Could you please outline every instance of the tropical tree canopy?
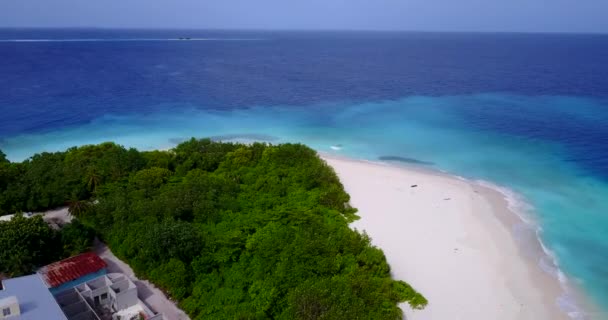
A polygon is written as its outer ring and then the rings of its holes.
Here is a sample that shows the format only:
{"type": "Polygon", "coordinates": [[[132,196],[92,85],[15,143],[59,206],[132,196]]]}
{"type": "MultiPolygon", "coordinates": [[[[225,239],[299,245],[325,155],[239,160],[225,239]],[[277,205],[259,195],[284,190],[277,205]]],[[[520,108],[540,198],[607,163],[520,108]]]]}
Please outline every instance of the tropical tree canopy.
{"type": "MultiPolygon", "coordinates": [[[[427,301],[408,284],[390,278],[390,269],[382,250],[373,246],[369,237],[349,228],[349,223],[357,219],[356,210],[348,205],[349,197],[333,170],[311,148],[298,144],[269,145],[257,143],[249,145],[192,139],[169,151],[140,152],[109,143],[73,148],[63,152],[38,154],[22,163],[12,163],[8,174],[0,183],[8,186],[0,191],[0,206],[4,211],[44,209],[69,203],[71,213],[107,243],[115,254],[129,263],[138,275],[150,280],[170,294],[193,319],[402,319],[402,311],[396,304],[407,301],[414,308],[423,308],[427,301]]],[[[64,251],[77,252],[83,248],[79,243],[89,235],[85,229],[63,231],[65,240],[73,238],[64,251]]],[[[40,236],[43,243],[50,237],[43,232],[40,236]]],[[[27,242],[19,248],[29,250],[27,242]]]]}
{"type": "Polygon", "coordinates": [[[11,276],[16,276],[28,274],[34,272],[37,268],[63,258],[90,250],[94,236],[94,232],[77,221],[66,225],[60,232],[54,230],[38,215],[28,218],[18,213],[9,221],[0,223],[0,274],[11,276]]]}

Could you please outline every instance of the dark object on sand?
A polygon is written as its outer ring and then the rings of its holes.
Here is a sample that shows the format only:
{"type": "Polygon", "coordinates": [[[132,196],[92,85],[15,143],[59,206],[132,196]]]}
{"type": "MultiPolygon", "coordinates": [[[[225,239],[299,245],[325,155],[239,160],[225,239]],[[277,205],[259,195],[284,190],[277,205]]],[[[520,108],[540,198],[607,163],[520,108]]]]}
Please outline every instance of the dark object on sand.
{"type": "Polygon", "coordinates": [[[412,188],[418,187],[418,185],[411,185],[411,189],[412,188]]]}
{"type": "Polygon", "coordinates": [[[386,155],[388,156],[382,156],[378,157],[379,160],[384,161],[393,161],[405,163],[409,164],[426,165],[434,165],[434,163],[432,162],[425,161],[412,158],[410,158],[398,156],[386,155]]]}

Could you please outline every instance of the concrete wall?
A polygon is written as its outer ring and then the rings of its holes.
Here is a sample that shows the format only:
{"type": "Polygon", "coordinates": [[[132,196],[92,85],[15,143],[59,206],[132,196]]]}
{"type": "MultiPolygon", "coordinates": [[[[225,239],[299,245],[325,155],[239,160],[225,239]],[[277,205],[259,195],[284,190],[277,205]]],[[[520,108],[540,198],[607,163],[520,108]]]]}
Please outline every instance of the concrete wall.
{"type": "Polygon", "coordinates": [[[84,276],[74,280],[63,284],[57,287],[51,288],[49,289],[52,294],[56,295],[62,292],[80,285],[84,283],[97,278],[107,273],[107,272],[106,268],[102,269],[97,272],[88,274],[84,276]]]}
{"type": "Polygon", "coordinates": [[[117,310],[122,310],[137,304],[138,303],[137,288],[131,288],[116,294],[116,300],[114,304],[114,308],[117,310]]]}
{"type": "Polygon", "coordinates": [[[66,316],[70,318],[80,313],[82,313],[89,310],[89,308],[85,301],[81,301],[70,305],[63,308],[62,309],[66,316]]]}
{"type": "Polygon", "coordinates": [[[89,303],[93,306],[95,305],[96,298],[99,297],[99,305],[110,305],[112,302],[109,285],[110,281],[105,278],[105,276],[102,276],[86,283],[86,286],[91,290],[83,291],[81,294],[86,297],[89,303]],[[101,299],[103,295],[105,295],[105,299],[101,299]]]}
{"type": "MultiPolygon", "coordinates": [[[[70,290],[64,291],[59,294],[55,296],[57,303],[61,306],[62,310],[67,317],[71,320],[99,320],[99,319],[85,299],[85,298],[75,287],[70,290]]],[[[81,286],[80,289],[85,289],[87,286],[81,286]]]]}
{"type": "Polygon", "coordinates": [[[63,292],[59,295],[55,296],[55,299],[60,306],[62,308],[78,302],[82,300],[80,296],[77,292],[72,289],[71,291],[67,291],[63,292]]]}
{"type": "Polygon", "coordinates": [[[111,288],[117,293],[128,290],[130,286],[130,282],[128,280],[124,279],[114,283],[114,284],[111,285],[111,288]]]}
{"type": "MultiPolygon", "coordinates": [[[[111,306],[115,311],[123,310],[136,305],[141,305],[145,312],[149,315],[153,314],[145,304],[139,300],[138,295],[137,288],[133,282],[125,276],[118,274],[107,274],[80,284],[74,288],[72,292],[67,291],[56,294],[56,299],[60,305],[70,305],[74,302],[75,298],[82,296],[93,307],[95,302],[95,297],[100,297],[99,301],[102,306],[111,306]],[[103,294],[107,294],[106,299],[100,299],[103,294]]],[[[69,314],[78,315],[79,320],[87,320],[91,315],[87,312],[82,312],[82,306],[79,304],[68,307],[69,314]]],[[[166,320],[162,315],[155,315],[150,319],[155,320],[166,320]]],[[[93,318],[96,315],[92,314],[93,318]]]]}
{"type": "Polygon", "coordinates": [[[109,291],[109,287],[104,287],[92,291],[91,294],[91,303],[95,304],[95,298],[99,296],[99,301],[101,305],[107,305],[111,304],[111,297],[109,291]],[[105,293],[105,299],[102,299],[102,295],[104,295],[105,293]]]}

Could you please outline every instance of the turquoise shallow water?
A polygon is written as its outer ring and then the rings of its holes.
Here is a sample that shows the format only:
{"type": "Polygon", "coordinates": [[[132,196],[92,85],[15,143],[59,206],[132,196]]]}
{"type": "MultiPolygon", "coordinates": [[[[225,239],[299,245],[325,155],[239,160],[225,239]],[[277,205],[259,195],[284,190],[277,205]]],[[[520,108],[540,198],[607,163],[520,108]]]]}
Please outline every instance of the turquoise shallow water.
{"type": "MultiPolygon", "coordinates": [[[[602,166],[605,162],[608,119],[608,105],[605,100],[557,96],[518,96],[503,94],[484,94],[435,97],[414,96],[396,100],[360,103],[345,102],[304,106],[261,106],[225,111],[205,111],[196,105],[161,105],[150,108],[158,111],[146,114],[104,115],[84,124],[52,129],[44,132],[9,136],[0,142],[0,148],[13,160],[22,160],[36,152],[60,150],[76,145],[112,141],[141,149],[170,148],[180,141],[193,136],[237,141],[303,142],[320,151],[369,160],[390,159],[422,165],[472,179],[480,179],[504,186],[523,196],[526,204],[518,203],[526,218],[539,227],[540,238],[567,278],[568,284],[583,288],[596,305],[608,306],[608,183],[602,166]]],[[[559,277],[550,259],[539,257],[539,266],[559,277]]],[[[585,316],[590,319],[607,319],[607,315],[595,311],[585,316]]],[[[564,307],[570,303],[567,297],[558,302],[564,307]]]]}

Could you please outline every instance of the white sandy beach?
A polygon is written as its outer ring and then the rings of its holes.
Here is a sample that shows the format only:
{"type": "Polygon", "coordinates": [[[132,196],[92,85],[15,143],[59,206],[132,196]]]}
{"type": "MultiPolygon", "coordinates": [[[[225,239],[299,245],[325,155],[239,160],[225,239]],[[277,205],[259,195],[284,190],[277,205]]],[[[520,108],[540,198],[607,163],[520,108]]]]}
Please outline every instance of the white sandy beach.
{"type": "Polygon", "coordinates": [[[324,156],[326,162],[334,168],[351,197],[351,204],[359,210],[360,219],[352,224],[353,228],[366,231],[372,239],[373,244],[384,250],[394,277],[411,284],[429,300],[429,305],[423,310],[411,310],[405,303],[402,307],[408,320],[518,320],[569,319],[567,315],[558,308],[556,302],[562,291],[556,279],[540,270],[533,258],[523,256],[510,230],[518,220],[513,212],[508,211],[507,202],[500,193],[480,185],[443,174],[324,156]]]}

